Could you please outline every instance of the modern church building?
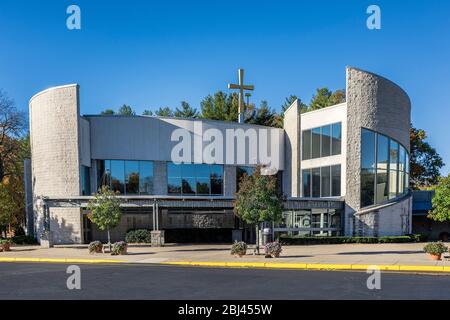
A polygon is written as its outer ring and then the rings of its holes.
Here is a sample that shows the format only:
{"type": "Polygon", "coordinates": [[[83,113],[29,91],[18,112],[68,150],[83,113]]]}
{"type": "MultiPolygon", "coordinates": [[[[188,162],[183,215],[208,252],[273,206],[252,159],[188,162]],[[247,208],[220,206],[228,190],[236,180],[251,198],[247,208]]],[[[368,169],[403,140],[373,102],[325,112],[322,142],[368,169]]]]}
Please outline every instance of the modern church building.
{"type": "Polygon", "coordinates": [[[409,189],[409,135],[411,106],[409,97],[399,86],[380,76],[354,68],[346,68],[346,103],[306,113],[300,113],[298,102],[294,102],[285,113],[283,129],[231,122],[146,116],[80,115],[79,86],[75,84],[51,88],[33,96],[29,103],[32,159],[25,171],[29,201],[28,220],[29,231],[39,239],[47,233],[55,244],[86,243],[95,240],[106,240],[106,233],[99,230],[87,217],[87,205],[93,194],[100,186],[105,185],[118,192],[122,200],[122,222],[112,232],[112,240],[123,240],[127,231],[140,228],[159,231],[165,242],[229,242],[233,239],[251,239],[252,229],[233,215],[233,203],[239,180],[244,173],[251,173],[256,165],[263,165],[269,173],[276,175],[279,187],[284,196],[283,221],[274,225],[273,232],[297,235],[325,236],[340,235],[375,236],[410,234],[412,204],[409,189]]]}

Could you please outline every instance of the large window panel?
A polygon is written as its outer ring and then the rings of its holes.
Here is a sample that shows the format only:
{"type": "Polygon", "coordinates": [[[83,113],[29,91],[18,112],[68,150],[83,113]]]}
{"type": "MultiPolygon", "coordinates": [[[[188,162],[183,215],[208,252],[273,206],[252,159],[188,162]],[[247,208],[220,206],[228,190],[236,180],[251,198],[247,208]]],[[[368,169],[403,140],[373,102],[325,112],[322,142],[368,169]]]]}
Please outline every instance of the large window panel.
{"type": "Polygon", "coordinates": [[[312,170],[312,197],[319,198],[320,196],[320,181],[321,183],[320,174],[320,168],[315,168],[313,169],[312,170]]]}
{"type": "Polygon", "coordinates": [[[139,194],[139,179],[140,181],[139,173],[139,162],[137,161],[125,161],[125,179],[126,183],[125,188],[125,193],[128,195],[134,195],[139,194]]]}
{"type": "Polygon", "coordinates": [[[375,170],[371,169],[363,169],[361,173],[361,207],[366,207],[374,204],[375,196],[375,170]]]}
{"type": "Polygon", "coordinates": [[[377,143],[377,169],[382,170],[386,170],[388,169],[389,157],[389,138],[383,135],[378,134],[377,143]]]}
{"type": "Polygon", "coordinates": [[[331,141],[332,149],[332,155],[337,155],[341,154],[342,132],[342,127],[341,123],[336,123],[332,125],[332,137],[331,141]]]}
{"type": "Polygon", "coordinates": [[[377,180],[376,185],[376,203],[382,203],[388,200],[389,196],[388,181],[388,171],[386,170],[378,169],[377,172],[376,176],[377,180]]]}
{"type": "Polygon", "coordinates": [[[149,161],[140,161],[139,166],[139,191],[141,195],[148,195],[153,194],[153,162],[149,161]]]}
{"type": "Polygon", "coordinates": [[[366,129],[362,129],[362,143],[361,150],[362,148],[361,161],[361,168],[364,169],[375,169],[375,132],[366,129]]]}
{"type": "Polygon", "coordinates": [[[303,196],[306,197],[311,197],[311,170],[309,169],[305,169],[307,170],[303,170],[303,196]]]}
{"type": "Polygon", "coordinates": [[[341,195],[341,165],[334,165],[336,166],[331,166],[332,192],[332,196],[335,197],[340,197],[341,195]]]}
{"type": "Polygon", "coordinates": [[[311,130],[306,130],[302,132],[302,158],[303,160],[307,160],[311,159],[311,130]]]}
{"type": "Polygon", "coordinates": [[[321,197],[330,197],[331,195],[331,175],[330,170],[332,169],[328,166],[326,167],[324,167],[320,168],[321,172],[321,197]]]}
{"type": "Polygon", "coordinates": [[[329,126],[323,126],[321,129],[322,138],[321,143],[321,157],[327,157],[331,155],[331,125],[327,125],[329,126]]]}
{"type": "Polygon", "coordinates": [[[111,160],[111,189],[116,192],[119,192],[120,194],[124,194],[125,190],[125,182],[124,163],[126,163],[122,160],[111,160]]]}
{"type": "Polygon", "coordinates": [[[181,194],[182,189],[181,172],[181,164],[178,165],[173,163],[169,163],[167,164],[168,184],[168,193],[171,194],[181,194]]]}
{"type": "Polygon", "coordinates": [[[321,144],[320,146],[321,138],[321,128],[314,128],[316,129],[312,129],[312,157],[313,159],[318,158],[320,158],[321,150],[321,144]]]}

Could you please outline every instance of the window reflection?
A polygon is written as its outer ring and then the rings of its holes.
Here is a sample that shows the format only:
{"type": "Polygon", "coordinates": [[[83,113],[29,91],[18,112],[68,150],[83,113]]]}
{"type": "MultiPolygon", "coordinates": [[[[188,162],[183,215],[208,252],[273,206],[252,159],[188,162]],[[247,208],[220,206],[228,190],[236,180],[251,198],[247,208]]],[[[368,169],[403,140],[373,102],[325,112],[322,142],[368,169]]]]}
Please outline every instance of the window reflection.
{"type": "Polygon", "coordinates": [[[340,122],[333,124],[306,130],[302,131],[302,160],[306,160],[318,158],[323,157],[327,157],[333,155],[337,155],[341,154],[342,126],[340,122]]]}
{"type": "Polygon", "coordinates": [[[384,203],[388,200],[404,195],[408,192],[409,178],[409,156],[406,149],[396,141],[384,135],[362,128],[361,137],[361,207],[384,203]]]}
{"type": "Polygon", "coordinates": [[[341,165],[335,165],[333,166],[327,166],[318,168],[306,169],[302,170],[302,197],[312,197],[317,198],[322,197],[341,197],[341,165]]]}
{"type": "Polygon", "coordinates": [[[192,164],[177,164],[169,162],[167,165],[168,179],[168,194],[189,195],[219,195],[223,194],[223,165],[192,164]]]}
{"type": "Polygon", "coordinates": [[[97,162],[98,172],[98,185],[101,186],[105,185],[110,187],[114,191],[121,193],[119,194],[138,195],[153,194],[153,162],[149,161],[138,161],[116,160],[100,160],[97,162]]]}

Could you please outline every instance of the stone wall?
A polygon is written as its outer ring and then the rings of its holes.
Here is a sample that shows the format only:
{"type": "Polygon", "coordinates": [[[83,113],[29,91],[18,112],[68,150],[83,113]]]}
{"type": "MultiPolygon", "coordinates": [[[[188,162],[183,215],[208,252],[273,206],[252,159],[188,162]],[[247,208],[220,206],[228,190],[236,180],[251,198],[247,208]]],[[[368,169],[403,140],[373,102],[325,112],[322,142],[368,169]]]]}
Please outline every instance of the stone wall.
{"type": "MultiPolygon", "coordinates": [[[[346,181],[346,203],[347,207],[346,214],[346,234],[351,234],[360,231],[352,230],[352,226],[357,226],[358,222],[351,216],[360,210],[360,182],[361,144],[361,128],[367,128],[386,135],[397,140],[409,150],[409,132],[411,116],[411,106],[409,97],[399,86],[384,78],[368,72],[353,68],[347,68],[347,153],[346,168],[347,172],[346,181]]],[[[399,218],[390,217],[386,214],[383,218],[386,223],[380,221],[380,230],[388,230],[394,234],[400,230],[399,223],[399,218]]],[[[391,215],[400,216],[401,211],[391,211],[391,215]]]]}
{"type": "MultiPolygon", "coordinates": [[[[29,106],[30,118],[30,137],[32,157],[32,179],[33,197],[34,203],[38,197],[79,196],[81,191],[80,180],[80,155],[79,151],[80,141],[79,102],[79,85],[68,85],[43,91],[31,98],[29,106]]],[[[51,230],[55,232],[55,243],[68,242],[81,242],[82,228],[79,209],[67,208],[50,208],[51,230]]],[[[43,219],[41,211],[35,210],[37,235],[43,230],[43,219]]]]}

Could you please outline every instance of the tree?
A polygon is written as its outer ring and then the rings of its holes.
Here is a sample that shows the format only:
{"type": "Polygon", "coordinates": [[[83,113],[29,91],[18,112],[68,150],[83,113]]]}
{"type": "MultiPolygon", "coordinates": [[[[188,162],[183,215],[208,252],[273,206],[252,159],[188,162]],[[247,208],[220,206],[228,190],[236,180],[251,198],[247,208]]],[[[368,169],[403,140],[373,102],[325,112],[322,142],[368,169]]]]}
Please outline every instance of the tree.
{"type": "Polygon", "coordinates": [[[136,114],[134,110],[128,105],[124,104],[125,105],[121,105],[123,106],[119,108],[118,113],[119,115],[128,116],[135,116],[136,114]]]}
{"type": "Polygon", "coordinates": [[[177,107],[174,114],[175,117],[184,118],[198,118],[199,115],[197,109],[191,107],[186,101],[182,101],[181,104],[181,109],[177,107]]]}
{"type": "Polygon", "coordinates": [[[232,93],[228,95],[220,90],[219,92],[215,93],[214,96],[209,95],[202,100],[200,104],[201,106],[201,117],[206,119],[227,121],[231,121],[238,122],[238,93],[232,93]]]}
{"type": "Polygon", "coordinates": [[[346,97],[345,96],[345,90],[338,90],[334,92],[330,91],[328,88],[324,87],[318,89],[312,99],[309,106],[308,111],[318,110],[326,107],[345,102],[346,97]]]}
{"type": "Polygon", "coordinates": [[[15,105],[13,100],[7,97],[5,93],[0,88],[0,184],[4,178],[14,175],[20,167],[20,164],[18,156],[22,146],[18,140],[18,139],[22,137],[25,132],[26,125],[25,122],[25,117],[24,113],[18,110],[15,105]]]}
{"type": "Polygon", "coordinates": [[[247,223],[256,225],[257,244],[256,247],[259,255],[259,224],[262,222],[276,222],[280,220],[282,216],[282,200],[277,188],[277,181],[275,176],[265,176],[261,175],[261,167],[257,167],[251,176],[244,174],[244,175],[239,184],[239,190],[236,194],[236,198],[234,202],[234,210],[235,214],[247,223]]]}
{"type": "Polygon", "coordinates": [[[450,174],[446,177],[440,178],[437,186],[435,190],[435,194],[432,200],[432,210],[429,211],[428,217],[436,221],[443,222],[450,220],[450,174]]]}
{"type": "Polygon", "coordinates": [[[100,115],[113,115],[115,114],[114,110],[110,109],[106,109],[100,113],[102,114],[100,115]]]}
{"type": "Polygon", "coordinates": [[[147,110],[147,109],[143,111],[142,115],[145,116],[153,116],[153,112],[151,110],[147,110]]]}
{"type": "Polygon", "coordinates": [[[174,114],[173,110],[168,107],[161,107],[154,113],[158,116],[165,117],[173,117],[174,115],[174,114]]]}
{"type": "Polygon", "coordinates": [[[275,126],[277,120],[277,116],[278,116],[276,112],[268,106],[268,104],[266,100],[262,100],[259,108],[254,109],[254,110],[251,115],[250,113],[250,118],[246,121],[247,123],[260,125],[267,126],[275,126]]]}
{"type": "Polygon", "coordinates": [[[440,170],[444,165],[443,159],[441,157],[433,147],[426,141],[427,135],[424,130],[414,128],[411,124],[410,133],[410,183],[411,188],[415,190],[425,187],[429,187],[437,184],[440,176],[440,170]]]}
{"type": "Polygon", "coordinates": [[[120,208],[121,200],[118,198],[116,193],[111,190],[106,186],[102,186],[97,193],[93,194],[93,199],[89,201],[88,208],[91,211],[88,217],[93,223],[97,225],[99,229],[103,231],[107,229],[107,233],[109,249],[111,250],[110,229],[114,228],[120,223],[121,217],[121,212],[120,208]]]}

